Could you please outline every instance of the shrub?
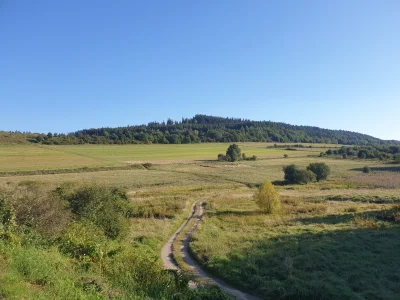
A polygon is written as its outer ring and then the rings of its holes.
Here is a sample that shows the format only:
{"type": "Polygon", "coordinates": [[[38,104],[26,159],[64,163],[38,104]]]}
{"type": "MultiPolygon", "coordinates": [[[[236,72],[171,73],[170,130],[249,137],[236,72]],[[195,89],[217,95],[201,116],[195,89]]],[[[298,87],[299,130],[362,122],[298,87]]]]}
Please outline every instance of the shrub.
{"type": "Polygon", "coordinates": [[[396,153],[398,154],[393,155],[394,162],[396,163],[400,163],[400,153],[396,153]]]}
{"type": "Polygon", "coordinates": [[[8,238],[13,230],[16,229],[15,213],[13,208],[4,195],[0,195],[0,239],[3,238],[8,238]]]}
{"type": "Polygon", "coordinates": [[[347,159],[348,157],[349,156],[345,153],[343,153],[342,156],[343,159],[347,159]]]}
{"type": "Polygon", "coordinates": [[[324,180],[326,180],[328,177],[330,173],[330,169],[328,165],[324,163],[311,163],[307,168],[307,170],[309,170],[315,174],[316,176],[317,181],[324,180]]]}
{"type": "Polygon", "coordinates": [[[80,219],[84,220],[88,220],[92,222],[103,229],[106,236],[114,239],[122,236],[127,232],[128,226],[126,218],[130,216],[132,209],[131,205],[122,191],[115,188],[103,187],[95,185],[91,186],[85,186],[66,194],[60,188],[58,191],[69,203],[71,211],[80,219]]]}
{"type": "Polygon", "coordinates": [[[284,154],[284,158],[288,158],[288,154],[284,154]]]}
{"type": "Polygon", "coordinates": [[[300,184],[306,184],[312,182],[316,177],[314,173],[309,170],[303,170],[299,169],[296,165],[295,166],[294,164],[283,167],[283,170],[285,174],[284,178],[287,182],[291,183],[300,184]]]}
{"type": "Polygon", "coordinates": [[[370,173],[371,171],[370,167],[368,166],[364,166],[362,170],[363,173],[370,173]]]}
{"type": "Polygon", "coordinates": [[[71,216],[67,208],[66,209],[67,203],[61,199],[59,196],[42,184],[34,181],[21,182],[21,183],[7,192],[8,194],[9,203],[12,207],[15,213],[15,221],[17,225],[23,227],[24,230],[33,230],[45,237],[52,238],[56,238],[67,225],[70,222],[71,216]]]}
{"type": "Polygon", "coordinates": [[[272,214],[276,214],[280,209],[280,200],[279,196],[271,182],[267,181],[260,187],[258,191],[255,195],[255,199],[256,203],[259,207],[264,213],[272,214]]]}
{"type": "Polygon", "coordinates": [[[303,184],[307,184],[312,182],[316,179],[316,175],[312,172],[309,170],[299,170],[298,174],[297,175],[297,182],[303,184]]]}
{"type": "Polygon", "coordinates": [[[86,261],[98,262],[102,257],[106,249],[106,239],[104,235],[101,230],[89,222],[74,222],[66,229],[61,241],[59,248],[61,252],[73,258],[86,261]]]}

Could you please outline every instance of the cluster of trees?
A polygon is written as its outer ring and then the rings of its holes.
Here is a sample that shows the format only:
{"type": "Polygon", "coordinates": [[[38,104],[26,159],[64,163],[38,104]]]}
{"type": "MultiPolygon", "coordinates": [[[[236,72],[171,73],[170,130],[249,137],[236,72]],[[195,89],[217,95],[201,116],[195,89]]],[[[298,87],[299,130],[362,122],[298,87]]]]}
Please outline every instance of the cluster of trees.
{"type": "Polygon", "coordinates": [[[283,167],[284,174],[284,178],[288,183],[299,184],[307,184],[315,180],[319,181],[327,179],[330,173],[330,168],[327,164],[323,163],[312,163],[305,169],[301,169],[297,166],[293,164],[283,167]]]}
{"type": "Polygon", "coordinates": [[[340,155],[344,158],[348,158],[349,156],[356,157],[362,159],[370,159],[391,160],[395,160],[393,161],[400,164],[400,146],[396,145],[392,145],[382,146],[374,145],[376,146],[360,146],[346,147],[344,146],[339,149],[334,150],[330,149],[325,152],[320,154],[320,156],[328,155],[329,156],[335,156],[340,155]]]}
{"type": "Polygon", "coordinates": [[[326,143],[356,145],[382,145],[390,143],[367,135],[341,130],[331,130],[308,126],[298,126],[267,121],[254,121],[237,118],[225,118],[202,115],[197,115],[192,118],[183,118],[180,122],[169,119],[165,122],[152,122],[144,125],[109,128],[87,129],[68,134],[41,134],[29,139],[33,142],[48,144],[133,144],[137,143],[178,144],[205,142],[274,142],[315,143],[326,143]]]}
{"type": "Polygon", "coordinates": [[[241,160],[252,160],[254,161],[258,158],[254,155],[250,157],[247,157],[245,153],[241,153],[241,150],[237,144],[233,144],[228,147],[228,148],[225,155],[223,154],[218,154],[218,158],[217,156],[218,161],[222,161],[233,162],[241,160]]]}

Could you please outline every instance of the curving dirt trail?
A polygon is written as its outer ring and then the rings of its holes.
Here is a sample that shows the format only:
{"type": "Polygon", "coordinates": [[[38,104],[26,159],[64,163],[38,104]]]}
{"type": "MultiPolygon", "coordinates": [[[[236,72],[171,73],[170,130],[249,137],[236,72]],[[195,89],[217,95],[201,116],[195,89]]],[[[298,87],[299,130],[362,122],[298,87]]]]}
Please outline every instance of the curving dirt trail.
{"type": "MultiPolygon", "coordinates": [[[[189,253],[189,246],[191,239],[193,233],[202,219],[204,212],[203,205],[204,201],[196,201],[193,205],[189,216],[181,226],[171,237],[162,249],[161,254],[164,266],[167,269],[179,270],[179,267],[174,258],[173,253],[173,244],[180,232],[186,227],[190,220],[194,218],[197,210],[198,212],[197,219],[192,227],[185,237],[180,249],[180,253],[186,264],[190,266],[195,276],[210,283],[218,286],[226,292],[232,295],[239,300],[257,300],[261,299],[240,291],[232,287],[222,280],[210,274],[201,267],[192,257],[189,253]]],[[[195,283],[189,283],[190,287],[195,287],[195,283]]]]}

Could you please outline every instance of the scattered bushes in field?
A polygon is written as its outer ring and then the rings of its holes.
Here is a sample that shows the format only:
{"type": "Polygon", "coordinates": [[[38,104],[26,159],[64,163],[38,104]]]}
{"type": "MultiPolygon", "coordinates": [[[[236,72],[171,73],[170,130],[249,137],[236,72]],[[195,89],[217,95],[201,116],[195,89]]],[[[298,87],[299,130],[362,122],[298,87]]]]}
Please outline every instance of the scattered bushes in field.
{"type": "Polygon", "coordinates": [[[316,176],[317,181],[326,180],[330,173],[330,169],[328,165],[324,163],[310,163],[308,167],[307,166],[307,170],[309,170],[315,174],[316,176]]]}
{"type": "Polygon", "coordinates": [[[283,167],[284,174],[285,172],[284,178],[288,183],[301,184],[307,184],[315,180],[315,175],[311,171],[302,169],[300,169],[295,165],[294,164],[283,167]]]}
{"type": "Polygon", "coordinates": [[[330,172],[329,166],[324,163],[312,163],[305,169],[300,169],[295,165],[293,164],[283,167],[284,177],[285,181],[289,183],[298,184],[307,184],[315,180],[319,181],[327,178],[330,172]]]}
{"type": "Polygon", "coordinates": [[[252,160],[254,161],[258,158],[254,155],[248,158],[244,152],[242,155],[241,150],[237,144],[231,144],[228,148],[226,152],[226,155],[222,154],[218,154],[217,160],[219,161],[236,162],[234,161],[245,160],[252,160]]]}
{"type": "Polygon", "coordinates": [[[255,199],[256,203],[263,212],[269,214],[275,214],[279,212],[280,210],[281,205],[279,196],[271,182],[267,181],[260,187],[258,191],[255,195],[255,199]]]}

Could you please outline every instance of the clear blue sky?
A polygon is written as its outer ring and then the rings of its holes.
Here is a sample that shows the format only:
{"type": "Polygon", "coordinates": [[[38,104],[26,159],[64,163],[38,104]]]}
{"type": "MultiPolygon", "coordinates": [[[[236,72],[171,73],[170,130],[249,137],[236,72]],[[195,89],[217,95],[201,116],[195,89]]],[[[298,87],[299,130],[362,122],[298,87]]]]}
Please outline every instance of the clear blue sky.
{"type": "Polygon", "coordinates": [[[160,1],[42,0],[0,0],[0,129],[40,132],[68,132],[85,128],[132,125],[191,116],[197,113],[262,120],[282,121],[287,123],[356,131],[387,139],[400,139],[400,1],[378,0],[292,1],[242,0],[160,1]]]}

